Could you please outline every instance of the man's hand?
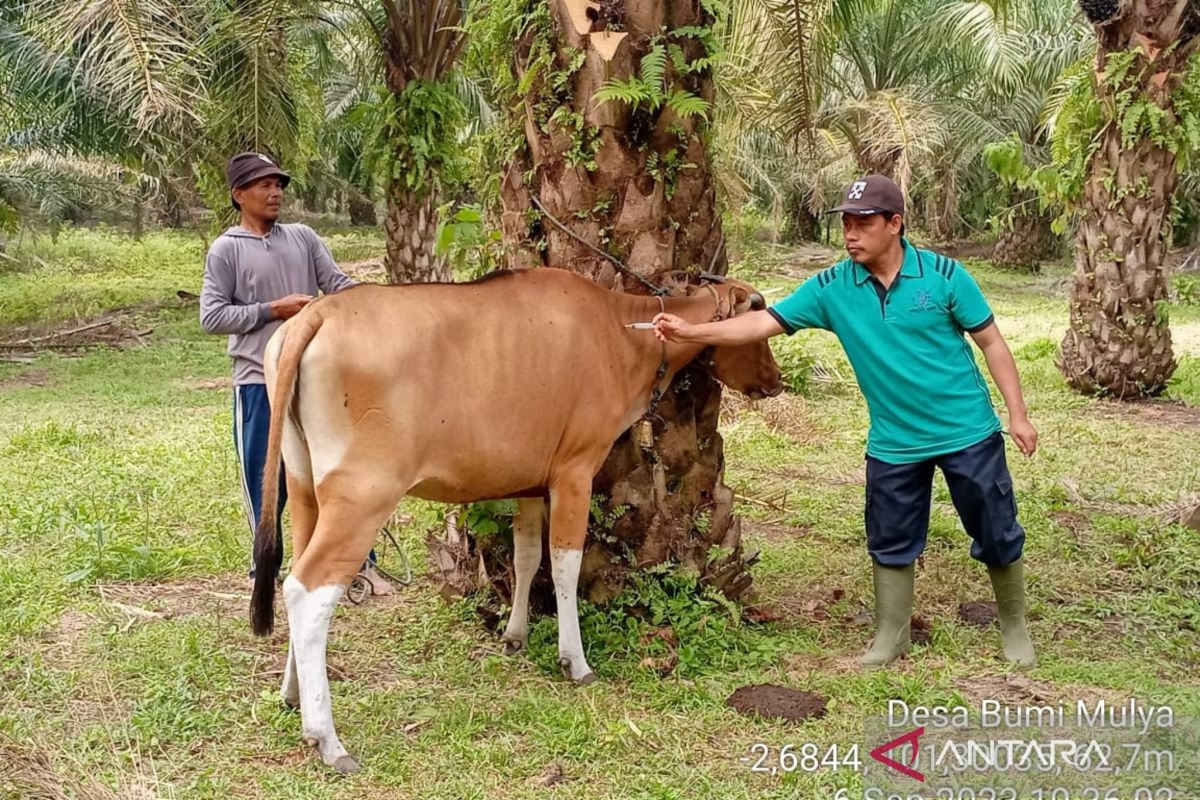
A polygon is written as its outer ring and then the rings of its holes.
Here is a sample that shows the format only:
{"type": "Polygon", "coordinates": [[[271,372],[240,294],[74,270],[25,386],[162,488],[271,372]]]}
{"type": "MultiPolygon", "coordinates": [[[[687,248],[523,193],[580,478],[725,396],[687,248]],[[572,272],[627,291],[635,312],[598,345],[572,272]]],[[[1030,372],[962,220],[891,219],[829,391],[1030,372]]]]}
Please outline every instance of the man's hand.
{"type": "Polygon", "coordinates": [[[1022,453],[1028,457],[1033,455],[1036,450],[1038,437],[1038,432],[1027,418],[1010,421],[1010,435],[1022,453]]]}
{"type": "Polygon", "coordinates": [[[300,310],[314,299],[312,296],[301,294],[292,294],[270,303],[271,316],[273,320],[285,320],[297,314],[300,310]]]}
{"type": "Polygon", "coordinates": [[[654,331],[656,337],[663,342],[679,342],[686,341],[688,334],[693,326],[678,316],[666,313],[658,313],[652,321],[655,326],[654,331]]]}

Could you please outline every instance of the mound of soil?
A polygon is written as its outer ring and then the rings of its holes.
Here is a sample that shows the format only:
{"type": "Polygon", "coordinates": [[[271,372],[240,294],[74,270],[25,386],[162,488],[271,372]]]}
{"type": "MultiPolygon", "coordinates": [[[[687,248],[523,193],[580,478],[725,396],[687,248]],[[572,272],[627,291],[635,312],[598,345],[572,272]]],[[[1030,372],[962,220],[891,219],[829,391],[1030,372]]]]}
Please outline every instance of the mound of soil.
{"type": "Polygon", "coordinates": [[[778,685],[765,684],[740,687],[726,701],[727,705],[745,715],[801,721],[823,717],[827,710],[827,699],[819,695],[778,685]]]}
{"type": "Polygon", "coordinates": [[[926,618],[920,615],[913,615],[910,621],[910,636],[911,642],[915,645],[928,645],[931,640],[931,630],[929,622],[926,618]]]}
{"type": "Polygon", "coordinates": [[[958,616],[965,623],[978,627],[988,627],[997,621],[998,617],[995,602],[971,601],[959,604],[958,616]]]}

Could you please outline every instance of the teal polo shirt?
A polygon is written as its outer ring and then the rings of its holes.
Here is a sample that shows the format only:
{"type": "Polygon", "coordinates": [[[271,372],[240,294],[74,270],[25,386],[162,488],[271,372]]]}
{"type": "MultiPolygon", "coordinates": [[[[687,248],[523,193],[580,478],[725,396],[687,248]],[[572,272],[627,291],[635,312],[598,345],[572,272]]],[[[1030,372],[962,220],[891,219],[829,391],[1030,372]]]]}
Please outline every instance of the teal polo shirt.
{"type": "Polygon", "coordinates": [[[867,452],[869,456],[894,464],[912,463],[967,448],[1002,428],[966,333],[981,331],[994,321],[993,313],[974,279],[959,262],[927,250],[919,250],[902,238],[905,261],[890,289],[885,289],[863,266],[847,259],[809,278],[792,294],[768,310],[789,335],[804,327],[833,331],[844,348],[869,407],[871,421],[867,452]]]}

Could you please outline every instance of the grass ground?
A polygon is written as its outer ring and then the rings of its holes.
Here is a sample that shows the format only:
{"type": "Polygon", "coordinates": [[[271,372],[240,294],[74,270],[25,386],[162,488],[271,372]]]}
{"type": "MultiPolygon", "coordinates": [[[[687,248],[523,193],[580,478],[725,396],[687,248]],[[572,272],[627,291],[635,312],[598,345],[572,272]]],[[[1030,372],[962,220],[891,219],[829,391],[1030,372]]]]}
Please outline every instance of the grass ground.
{"type": "MultiPolygon", "coordinates": [[[[1171,703],[1179,716],[1200,716],[1200,550],[1196,532],[1170,520],[1173,512],[1200,496],[1200,307],[1171,310],[1180,368],[1171,389],[1172,404],[1122,405],[1075,395],[1065,388],[1052,362],[1065,320],[1065,270],[1020,276],[971,262],[1017,355],[1042,446],[1035,459],[1011,458],[1028,544],[1032,630],[1042,660],[1030,674],[1013,673],[997,660],[998,634],[960,621],[958,603],[988,597],[984,570],[974,562],[939,477],[929,544],[918,571],[918,611],[929,623],[931,641],[893,669],[863,674],[853,664],[869,637],[869,573],[861,517],[866,411],[840,349],[829,334],[807,331],[775,344],[804,391],[753,406],[731,401],[724,423],[729,482],[742,498],[746,542],[764,553],[756,578],[763,605],[780,618],[768,624],[735,623],[710,606],[663,606],[689,620],[686,660],[667,678],[641,664],[648,647],[600,610],[584,614],[589,659],[604,680],[583,691],[564,684],[554,666],[554,621],[537,622],[530,655],[506,660],[467,602],[447,605],[428,585],[423,537],[435,509],[406,501],[398,541],[418,576],[392,598],[338,611],[330,643],[335,714],[343,740],[366,767],[360,775],[336,778],[299,741],[299,719],[277,700],[285,636],[257,640],[248,631],[243,579],[248,546],[232,447],[225,343],[198,331],[195,307],[172,303],[175,290],[199,291],[204,243],[180,234],[153,234],[139,244],[115,234],[79,232],[20,245],[19,264],[0,265],[0,327],[58,325],[117,306],[163,300],[161,307],[135,314],[139,327],[154,327],[142,347],[91,350],[78,359],[45,352],[31,364],[0,364],[0,764],[0,797],[346,798],[824,798],[843,786],[859,797],[863,778],[851,770],[755,774],[744,761],[754,744],[849,746],[892,697],[923,704],[974,703],[985,697],[1032,704],[1135,696],[1144,703],[1171,703]],[[827,696],[828,715],[799,725],[743,718],[724,704],[734,688],[776,682],[827,696]]],[[[779,297],[804,275],[784,258],[748,257],[740,272],[779,297]]],[[[367,258],[381,249],[373,235],[351,233],[330,238],[339,261],[367,258]]],[[[398,566],[400,554],[384,548],[384,565],[398,566]]]]}

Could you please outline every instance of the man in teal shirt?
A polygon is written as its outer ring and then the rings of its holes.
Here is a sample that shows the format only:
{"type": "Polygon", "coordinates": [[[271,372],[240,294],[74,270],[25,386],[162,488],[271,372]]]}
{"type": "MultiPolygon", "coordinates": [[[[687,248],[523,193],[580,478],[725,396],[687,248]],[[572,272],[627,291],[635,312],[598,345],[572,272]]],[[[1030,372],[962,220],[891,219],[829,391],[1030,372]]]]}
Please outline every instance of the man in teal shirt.
{"type": "Polygon", "coordinates": [[[973,542],[971,556],[987,565],[997,600],[1005,658],[1021,666],[1033,666],[1036,656],[1026,628],[1022,553],[1024,541],[1006,460],[1001,424],[966,335],[979,345],[1009,411],[1011,437],[1025,456],[1035,451],[1038,434],[1028,419],[1015,363],[978,285],[962,265],[947,257],[913,247],[904,237],[904,197],[898,186],[885,176],[869,175],[850,184],[843,203],[830,212],[841,212],[849,258],[817,274],[772,308],[697,326],[665,313],[656,318],[656,334],[663,340],[732,346],[806,328],[828,329],[840,339],[870,409],[865,518],[868,549],[873,561],[877,629],[873,644],[860,661],[867,666],[881,666],[908,652],[915,563],[927,540],[934,468],[942,469],[955,506],[973,542]]]}

